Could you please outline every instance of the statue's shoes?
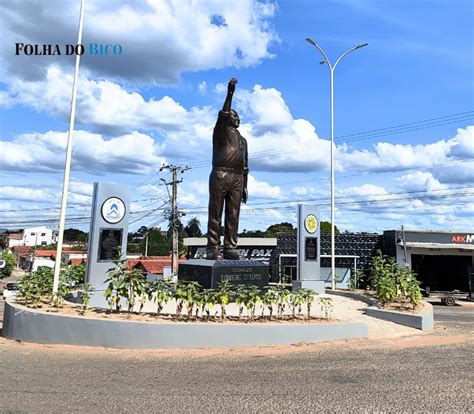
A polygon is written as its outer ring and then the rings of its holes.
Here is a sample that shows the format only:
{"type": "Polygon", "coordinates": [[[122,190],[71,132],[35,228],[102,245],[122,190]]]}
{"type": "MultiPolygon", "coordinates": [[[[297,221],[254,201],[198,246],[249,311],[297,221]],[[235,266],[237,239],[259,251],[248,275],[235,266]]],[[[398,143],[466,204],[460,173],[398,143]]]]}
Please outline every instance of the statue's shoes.
{"type": "Polygon", "coordinates": [[[224,250],[223,255],[224,259],[231,260],[239,260],[240,258],[240,257],[237,250],[233,249],[228,249],[230,250],[224,250]]]}
{"type": "Polygon", "coordinates": [[[206,259],[211,260],[218,260],[222,259],[222,257],[217,249],[208,249],[206,252],[206,259]]]}

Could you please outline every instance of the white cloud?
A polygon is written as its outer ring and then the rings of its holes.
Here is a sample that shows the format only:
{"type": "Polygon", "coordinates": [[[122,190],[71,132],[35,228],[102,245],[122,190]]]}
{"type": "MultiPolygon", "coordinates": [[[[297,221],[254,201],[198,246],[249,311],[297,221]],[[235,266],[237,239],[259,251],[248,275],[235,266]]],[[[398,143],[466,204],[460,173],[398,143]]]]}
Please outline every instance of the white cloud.
{"type": "Polygon", "coordinates": [[[52,194],[46,190],[42,189],[37,189],[29,187],[11,186],[0,186],[0,199],[18,200],[39,201],[52,201],[52,194]]]}
{"type": "Polygon", "coordinates": [[[427,172],[415,171],[417,172],[406,174],[396,179],[401,187],[408,191],[423,191],[425,190],[429,192],[450,189],[447,185],[441,183],[436,179],[435,179],[431,173],[427,172]]]}
{"type": "Polygon", "coordinates": [[[474,126],[469,126],[465,129],[459,128],[457,131],[457,135],[453,138],[452,142],[454,143],[450,149],[448,155],[453,157],[460,158],[474,159],[474,126]]]}
{"type": "MultiPolygon", "coordinates": [[[[136,132],[106,140],[101,135],[79,130],[73,133],[73,145],[72,168],[89,172],[100,172],[145,173],[150,172],[164,162],[164,158],[158,155],[158,149],[152,137],[136,132]]],[[[45,133],[27,133],[17,136],[12,142],[8,141],[1,142],[2,148],[0,155],[0,169],[32,172],[36,171],[51,172],[57,172],[64,169],[65,149],[67,137],[67,132],[49,131],[45,133]]]]}
{"type": "Polygon", "coordinates": [[[340,147],[338,152],[337,157],[344,167],[344,170],[369,171],[393,171],[401,168],[420,167],[446,162],[446,157],[452,143],[444,140],[440,140],[432,144],[424,145],[409,145],[393,144],[385,142],[380,142],[374,145],[373,151],[367,150],[357,150],[351,151],[344,145],[340,147]]]}
{"type": "MultiPolygon", "coordinates": [[[[118,84],[108,80],[95,81],[81,75],[79,79],[76,115],[76,125],[85,125],[99,132],[110,134],[125,133],[135,130],[181,131],[201,122],[211,122],[211,116],[209,108],[203,108],[193,107],[188,111],[169,96],[165,96],[157,100],[153,98],[146,101],[140,93],[128,91],[118,84]]],[[[28,105],[38,111],[46,112],[54,116],[60,115],[64,119],[69,119],[70,104],[73,76],[65,73],[62,69],[56,66],[50,66],[47,71],[45,79],[29,81],[17,78],[9,86],[9,96],[4,99],[8,104],[15,103],[28,105]]]]}
{"type": "MultiPolygon", "coordinates": [[[[351,170],[369,172],[396,171],[402,169],[419,169],[423,167],[431,167],[433,177],[440,183],[469,183],[474,179],[474,162],[468,162],[474,159],[474,126],[468,126],[464,128],[459,128],[455,136],[446,140],[442,139],[426,145],[405,145],[382,142],[374,144],[373,150],[351,150],[345,143],[337,148],[336,159],[344,170],[351,170]]],[[[416,178],[408,175],[411,180],[416,178]]],[[[437,185],[432,180],[431,185],[437,185]]],[[[420,179],[420,174],[416,177],[420,179]]]]}
{"type": "Polygon", "coordinates": [[[261,85],[256,84],[251,92],[245,90],[237,95],[237,105],[242,105],[246,113],[254,118],[252,125],[252,133],[257,136],[267,133],[291,133],[293,119],[289,109],[284,100],[280,92],[274,88],[263,89],[261,85]]]}
{"type": "Polygon", "coordinates": [[[207,83],[206,81],[202,81],[198,84],[198,88],[199,92],[203,94],[207,92],[207,83]]]}
{"type": "MultiPolygon", "coordinates": [[[[247,67],[257,64],[263,59],[272,57],[268,47],[279,40],[270,23],[277,8],[272,2],[261,3],[256,0],[240,0],[236,2],[197,2],[190,0],[144,0],[126,4],[119,0],[102,1],[92,0],[87,2],[85,9],[83,44],[87,46],[81,62],[82,68],[96,76],[105,76],[143,83],[175,83],[182,72],[233,67],[247,67]],[[123,51],[121,56],[90,56],[89,43],[121,44],[123,51]]],[[[71,0],[28,1],[1,3],[3,42],[0,51],[1,65],[5,72],[34,80],[41,77],[46,66],[53,62],[62,66],[72,66],[74,60],[67,56],[17,56],[11,60],[11,49],[16,42],[43,44],[57,44],[76,43],[79,8],[78,3],[71,0]]]]}
{"type": "Polygon", "coordinates": [[[281,188],[277,186],[272,186],[268,183],[264,181],[258,181],[253,175],[249,174],[248,177],[248,186],[249,198],[255,198],[280,199],[282,196],[281,188]]]}

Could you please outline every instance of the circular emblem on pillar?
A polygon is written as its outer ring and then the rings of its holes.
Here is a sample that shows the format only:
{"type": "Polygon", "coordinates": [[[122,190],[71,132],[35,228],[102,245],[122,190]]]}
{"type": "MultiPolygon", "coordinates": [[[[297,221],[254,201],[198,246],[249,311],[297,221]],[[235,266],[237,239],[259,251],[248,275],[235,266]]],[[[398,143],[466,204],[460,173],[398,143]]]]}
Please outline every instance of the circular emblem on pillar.
{"type": "Polygon", "coordinates": [[[107,222],[111,224],[116,224],[120,222],[124,218],[126,210],[124,202],[120,199],[116,197],[109,197],[102,205],[101,212],[103,219],[107,222]]]}
{"type": "Polygon", "coordinates": [[[308,233],[312,234],[316,232],[318,228],[318,221],[317,217],[313,214],[308,214],[305,219],[304,222],[305,228],[308,233]]]}

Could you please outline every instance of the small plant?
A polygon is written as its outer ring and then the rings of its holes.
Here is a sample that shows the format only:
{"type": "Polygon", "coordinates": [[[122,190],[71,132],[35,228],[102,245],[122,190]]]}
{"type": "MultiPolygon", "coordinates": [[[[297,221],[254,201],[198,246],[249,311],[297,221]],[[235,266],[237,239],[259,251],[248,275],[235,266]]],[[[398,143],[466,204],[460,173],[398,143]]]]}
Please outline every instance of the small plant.
{"type": "Polygon", "coordinates": [[[292,310],[292,317],[296,319],[296,310],[298,310],[298,315],[300,315],[301,311],[302,304],[304,303],[304,297],[300,289],[297,289],[289,294],[288,300],[292,310]]]}
{"type": "Polygon", "coordinates": [[[82,264],[74,266],[64,267],[64,271],[65,277],[67,281],[71,287],[83,284],[85,280],[86,267],[85,264],[82,264]]]}
{"type": "Polygon", "coordinates": [[[307,315],[307,320],[311,319],[311,307],[317,293],[310,289],[302,288],[299,289],[299,294],[300,294],[302,298],[303,304],[306,303],[307,315]]]}
{"type": "Polygon", "coordinates": [[[208,315],[207,316],[207,320],[209,321],[210,319],[211,311],[217,300],[217,294],[215,290],[213,289],[203,289],[200,294],[201,317],[204,319],[204,314],[208,315]]]}
{"type": "Polygon", "coordinates": [[[85,312],[88,308],[90,301],[91,293],[93,289],[92,285],[88,283],[84,284],[82,289],[81,296],[81,302],[82,306],[81,309],[81,313],[83,316],[85,312]]]}
{"type": "Polygon", "coordinates": [[[420,282],[416,279],[416,275],[407,268],[403,268],[399,269],[400,273],[399,278],[401,286],[403,293],[410,301],[412,304],[414,310],[418,304],[423,296],[420,286],[420,282]]]}
{"type": "Polygon", "coordinates": [[[321,305],[321,314],[324,315],[324,318],[329,320],[331,312],[334,306],[333,304],[333,300],[331,298],[325,297],[321,297],[320,296],[319,301],[321,305]]]}
{"type": "Polygon", "coordinates": [[[108,285],[104,293],[110,309],[118,313],[121,309],[121,300],[126,299],[128,307],[128,312],[131,312],[136,302],[136,297],[143,297],[147,291],[147,282],[145,277],[142,272],[137,269],[127,270],[125,267],[126,259],[122,258],[119,256],[114,262],[114,267],[108,270],[109,278],[104,282],[109,284],[108,285]]]}
{"type": "Polygon", "coordinates": [[[362,271],[358,270],[358,271],[351,273],[351,275],[349,279],[349,288],[354,289],[358,289],[360,285],[360,283],[363,279],[364,278],[364,274],[362,271]]]}
{"type": "Polygon", "coordinates": [[[193,309],[199,300],[199,292],[201,288],[198,282],[194,281],[183,281],[183,287],[185,295],[184,296],[184,300],[187,306],[188,318],[192,318],[193,309]]]}
{"type": "Polygon", "coordinates": [[[242,318],[242,316],[245,305],[245,303],[246,285],[238,285],[236,289],[236,303],[238,306],[239,312],[238,316],[239,322],[242,318]]]}
{"type": "Polygon", "coordinates": [[[284,285],[280,284],[275,287],[276,300],[277,306],[277,317],[282,317],[285,309],[286,304],[288,300],[290,292],[284,285]]]}
{"type": "Polygon", "coordinates": [[[183,284],[183,281],[178,280],[174,285],[174,289],[172,291],[172,295],[176,302],[176,308],[175,315],[176,313],[176,318],[179,319],[184,306],[184,304],[187,298],[187,293],[183,284]]]}
{"type": "Polygon", "coordinates": [[[252,320],[254,319],[255,313],[256,304],[261,300],[260,295],[260,289],[256,286],[248,286],[242,291],[243,297],[243,302],[247,310],[249,319],[252,320]]]}
{"type": "Polygon", "coordinates": [[[125,271],[125,259],[122,259],[119,254],[119,257],[114,260],[114,267],[110,268],[107,273],[108,273],[109,277],[104,283],[108,283],[107,287],[104,293],[104,296],[108,303],[110,309],[116,312],[120,312],[121,306],[120,300],[123,296],[128,294],[128,292],[124,291],[123,282],[123,275],[125,271]]]}
{"type": "Polygon", "coordinates": [[[228,281],[221,281],[218,285],[218,287],[215,293],[216,295],[216,303],[220,304],[221,310],[221,321],[225,321],[226,317],[226,305],[229,303],[230,299],[235,293],[232,288],[232,287],[228,281]]]}
{"type": "Polygon", "coordinates": [[[154,300],[157,305],[157,315],[160,315],[162,311],[165,304],[171,299],[172,295],[171,296],[172,289],[171,282],[167,279],[158,279],[150,285],[150,297],[154,300]]]}
{"type": "Polygon", "coordinates": [[[276,289],[272,286],[268,286],[270,287],[267,287],[265,292],[261,298],[264,306],[262,306],[262,317],[266,306],[269,312],[269,319],[271,320],[273,317],[273,305],[278,302],[277,301],[278,297],[276,289]]]}

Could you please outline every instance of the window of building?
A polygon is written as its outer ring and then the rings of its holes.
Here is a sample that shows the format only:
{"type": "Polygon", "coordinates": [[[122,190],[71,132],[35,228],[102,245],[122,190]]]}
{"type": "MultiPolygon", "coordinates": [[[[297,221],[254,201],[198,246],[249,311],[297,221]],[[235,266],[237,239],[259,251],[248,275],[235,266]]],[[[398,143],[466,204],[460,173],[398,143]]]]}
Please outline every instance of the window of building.
{"type": "Polygon", "coordinates": [[[41,244],[42,245],[47,245],[47,242],[46,241],[42,241],[41,244]]]}
{"type": "Polygon", "coordinates": [[[33,236],[36,234],[33,232],[32,231],[30,235],[33,236]]]}
{"type": "Polygon", "coordinates": [[[46,236],[46,233],[41,233],[41,236],[46,236]]]}

